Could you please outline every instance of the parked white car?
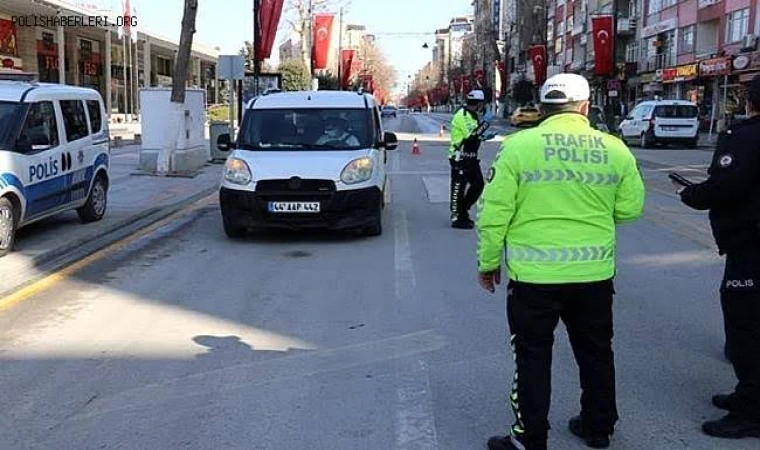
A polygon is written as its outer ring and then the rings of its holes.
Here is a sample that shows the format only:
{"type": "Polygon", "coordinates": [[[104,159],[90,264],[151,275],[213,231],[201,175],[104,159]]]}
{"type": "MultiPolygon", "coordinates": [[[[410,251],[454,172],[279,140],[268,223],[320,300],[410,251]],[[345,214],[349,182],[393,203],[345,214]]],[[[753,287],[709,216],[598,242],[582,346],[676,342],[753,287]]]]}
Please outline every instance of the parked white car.
{"type": "Polygon", "coordinates": [[[106,212],[109,171],[110,148],[108,127],[103,100],[96,90],[65,85],[5,80],[0,72],[0,257],[13,250],[16,229],[74,208],[83,222],[99,221],[106,212]]]}
{"type": "Polygon", "coordinates": [[[233,144],[227,134],[219,136],[217,143],[219,150],[231,152],[226,162],[220,189],[220,203],[225,233],[231,238],[243,236],[249,229],[284,228],[296,229],[317,228],[337,230],[358,230],[369,235],[380,235],[382,231],[382,213],[387,183],[386,151],[397,148],[396,134],[384,131],[378,107],[372,95],[343,91],[299,91],[268,94],[252,99],[247,105],[238,136],[233,144]]]}
{"type": "Polygon", "coordinates": [[[678,100],[658,100],[656,101],[646,101],[638,104],[618,127],[623,139],[627,142],[634,141],[640,143],[643,148],[649,148],[657,144],[681,143],[693,148],[698,145],[698,132],[699,122],[697,105],[691,102],[678,100]]]}

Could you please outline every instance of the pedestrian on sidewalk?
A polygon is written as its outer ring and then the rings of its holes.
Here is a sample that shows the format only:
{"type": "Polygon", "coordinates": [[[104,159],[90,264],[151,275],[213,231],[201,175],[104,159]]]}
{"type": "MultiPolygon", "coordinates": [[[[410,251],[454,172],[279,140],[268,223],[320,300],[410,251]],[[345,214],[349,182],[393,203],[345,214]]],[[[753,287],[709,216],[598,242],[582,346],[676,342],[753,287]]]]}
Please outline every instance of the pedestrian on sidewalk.
{"type": "Polygon", "coordinates": [[[485,97],[482,90],[472,90],[467,95],[465,105],[455,112],[450,125],[450,143],[448,155],[451,169],[450,208],[452,227],[460,229],[471,229],[475,226],[469,215],[469,211],[479,198],[482,193],[485,184],[478,154],[481,143],[481,137],[473,133],[479,124],[480,120],[478,115],[485,105],[485,97]]]}
{"type": "Polygon", "coordinates": [[[508,283],[507,312],[511,346],[516,366],[510,399],[515,421],[506,436],[494,436],[488,442],[488,450],[546,450],[549,426],[548,417],[551,393],[551,366],[554,331],[560,319],[565,323],[581,377],[580,415],[570,419],[569,430],[593,448],[606,448],[618,418],[612,343],[616,234],[616,224],[636,220],[643,214],[645,188],[634,156],[620,139],[592,128],[588,119],[590,88],[585,78],[574,74],[558,74],[546,81],[540,92],[541,107],[546,117],[537,127],[508,136],[490,170],[481,202],[478,220],[478,268],[481,287],[493,293],[501,278],[501,258],[506,246],[508,283]]]}
{"type": "Polygon", "coordinates": [[[682,201],[693,209],[708,210],[712,231],[720,254],[726,256],[724,275],[719,291],[724,319],[727,352],[738,381],[733,393],[714,396],[711,403],[729,413],[719,420],[705,422],[702,427],[704,432],[712,437],[732,438],[760,437],[760,180],[757,175],[760,171],[760,75],[753,77],[748,87],[746,109],[748,119],[720,133],[707,180],[685,187],[676,185],[682,201]]]}

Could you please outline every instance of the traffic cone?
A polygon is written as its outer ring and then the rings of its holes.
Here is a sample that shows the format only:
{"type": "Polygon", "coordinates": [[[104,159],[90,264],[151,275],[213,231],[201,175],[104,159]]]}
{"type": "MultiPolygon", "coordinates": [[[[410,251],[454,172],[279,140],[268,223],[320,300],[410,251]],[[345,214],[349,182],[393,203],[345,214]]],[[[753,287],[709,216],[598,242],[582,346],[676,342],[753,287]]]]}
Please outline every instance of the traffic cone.
{"type": "Polygon", "coordinates": [[[412,154],[420,154],[419,144],[418,143],[416,138],[415,138],[413,143],[412,150],[412,154]]]}

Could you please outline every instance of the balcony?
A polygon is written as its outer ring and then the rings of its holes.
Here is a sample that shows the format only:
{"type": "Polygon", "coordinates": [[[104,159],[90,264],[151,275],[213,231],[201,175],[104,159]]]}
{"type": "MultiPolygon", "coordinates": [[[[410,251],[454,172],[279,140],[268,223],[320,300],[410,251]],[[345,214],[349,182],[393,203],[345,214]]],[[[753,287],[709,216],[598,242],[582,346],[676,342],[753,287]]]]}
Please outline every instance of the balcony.
{"type": "Polygon", "coordinates": [[[622,35],[635,35],[636,29],[637,21],[635,17],[630,17],[628,18],[618,18],[617,23],[617,34],[622,35]]]}
{"type": "Polygon", "coordinates": [[[649,72],[661,69],[664,69],[668,67],[675,66],[677,61],[676,55],[669,52],[647,57],[641,62],[642,72],[649,72]]]}
{"type": "Polygon", "coordinates": [[[719,46],[708,46],[704,47],[700,47],[696,49],[695,56],[698,59],[707,59],[711,58],[717,54],[719,50],[719,46]]]}
{"type": "Polygon", "coordinates": [[[722,0],[698,0],[698,9],[700,9],[708,7],[719,4],[722,0]]]}

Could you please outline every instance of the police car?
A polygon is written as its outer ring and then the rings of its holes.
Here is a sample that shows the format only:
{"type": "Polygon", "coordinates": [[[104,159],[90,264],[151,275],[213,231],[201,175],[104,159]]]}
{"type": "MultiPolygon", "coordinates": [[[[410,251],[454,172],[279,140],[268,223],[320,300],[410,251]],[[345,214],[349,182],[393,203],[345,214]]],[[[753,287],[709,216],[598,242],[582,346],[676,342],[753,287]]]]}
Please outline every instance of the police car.
{"type": "Polygon", "coordinates": [[[0,72],[0,257],[13,250],[16,229],[68,210],[76,210],[83,223],[100,220],[106,211],[109,176],[108,170],[110,150],[108,126],[102,98],[96,90],[57,84],[37,83],[31,80],[35,74],[0,72]]]}
{"type": "Polygon", "coordinates": [[[231,151],[225,163],[220,190],[220,201],[224,230],[230,238],[241,236],[251,229],[269,228],[351,230],[374,236],[382,234],[382,214],[387,176],[386,171],[387,151],[397,148],[396,134],[384,131],[378,107],[373,96],[360,92],[338,91],[301,91],[274,93],[257,97],[248,102],[236,141],[232,143],[229,134],[220,135],[216,143],[221,151],[231,151]]]}

